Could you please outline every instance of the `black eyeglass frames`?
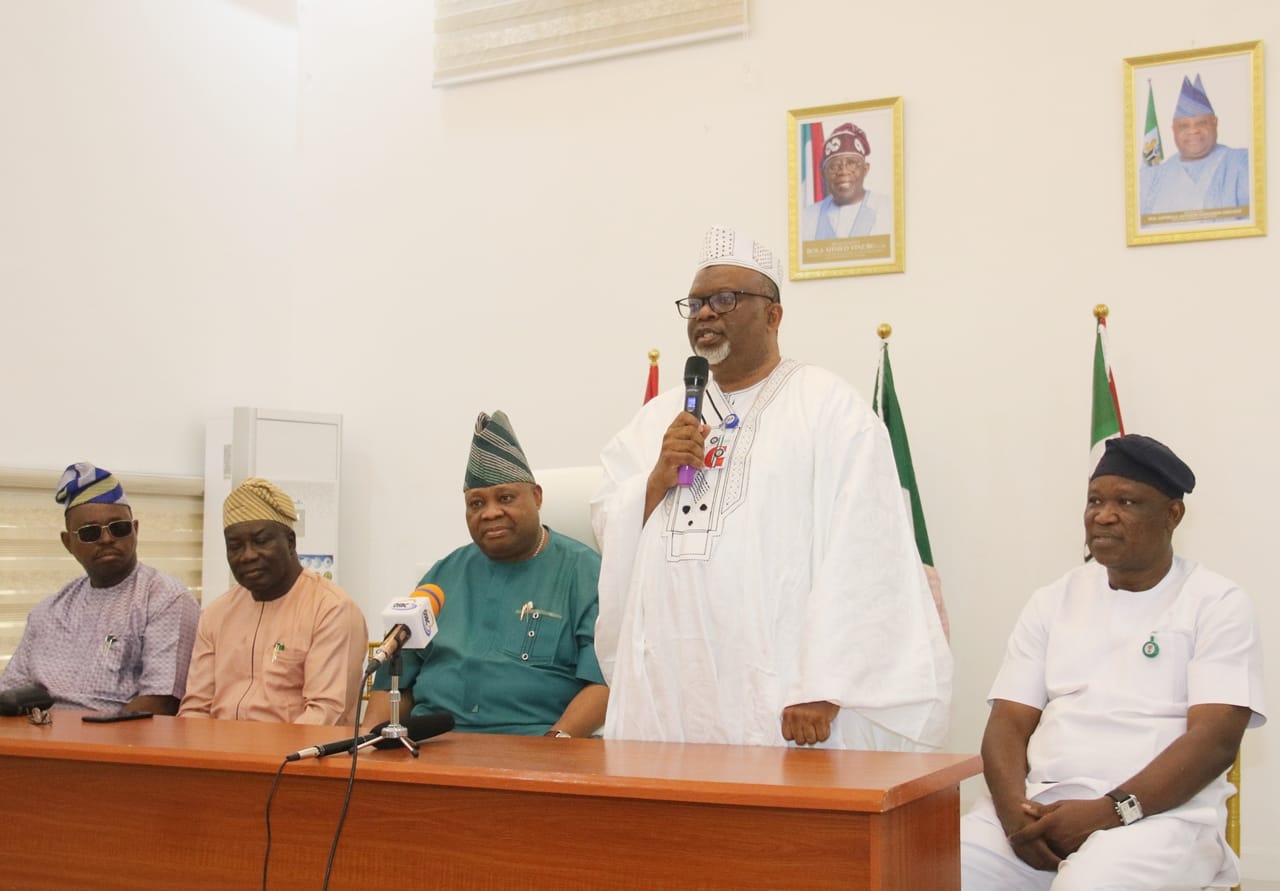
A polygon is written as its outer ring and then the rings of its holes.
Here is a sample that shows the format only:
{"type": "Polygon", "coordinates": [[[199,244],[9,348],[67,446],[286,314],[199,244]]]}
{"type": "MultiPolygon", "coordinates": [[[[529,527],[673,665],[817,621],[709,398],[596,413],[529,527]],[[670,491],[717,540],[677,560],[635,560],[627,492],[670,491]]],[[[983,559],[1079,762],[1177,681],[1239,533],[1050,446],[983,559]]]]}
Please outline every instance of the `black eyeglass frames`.
{"type": "Polygon", "coordinates": [[[768,295],[751,292],[724,290],[705,297],[687,297],[674,301],[682,317],[689,319],[696,318],[702,307],[707,304],[716,314],[723,315],[736,309],[740,296],[756,296],[774,302],[774,298],[768,295]]]}

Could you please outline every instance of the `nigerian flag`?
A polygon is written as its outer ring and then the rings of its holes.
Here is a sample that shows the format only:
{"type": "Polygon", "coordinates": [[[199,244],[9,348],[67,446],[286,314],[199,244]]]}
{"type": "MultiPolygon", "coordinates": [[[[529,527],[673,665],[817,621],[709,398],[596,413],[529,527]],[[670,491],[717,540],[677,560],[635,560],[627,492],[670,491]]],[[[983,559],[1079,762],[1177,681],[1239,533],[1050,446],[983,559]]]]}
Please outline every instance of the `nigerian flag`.
{"type": "Polygon", "coordinates": [[[873,392],[873,410],[881,419],[888,431],[904,499],[913,527],[915,540],[944,634],[949,641],[949,621],[942,594],[940,577],[936,572],[906,432],[893,380],[887,340],[892,328],[882,324],[879,333],[883,340],[879,367],[873,392]]]}
{"type": "Polygon", "coordinates": [[[1151,83],[1148,79],[1149,91],[1142,149],[1142,163],[1147,166],[1154,166],[1160,164],[1163,160],[1163,152],[1151,83]]]}
{"type": "Polygon", "coordinates": [[[1107,354],[1107,334],[1106,319],[1109,312],[1107,306],[1099,304],[1093,311],[1097,321],[1093,369],[1091,440],[1091,457],[1090,470],[1095,467],[1105,448],[1104,444],[1106,440],[1124,433],[1114,378],[1107,354]]]}
{"type": "Polygon", "coordinates": [[[908,439],[894,385],[888,351],[888,342],[883,342],[881,352],[881,360],[877,375],[872,408],[881,418],[889,433],[900,482],[913,524],[916,543],[922,562],[928,566],[933,566],[933,558],[913,467],[908,439]]]}

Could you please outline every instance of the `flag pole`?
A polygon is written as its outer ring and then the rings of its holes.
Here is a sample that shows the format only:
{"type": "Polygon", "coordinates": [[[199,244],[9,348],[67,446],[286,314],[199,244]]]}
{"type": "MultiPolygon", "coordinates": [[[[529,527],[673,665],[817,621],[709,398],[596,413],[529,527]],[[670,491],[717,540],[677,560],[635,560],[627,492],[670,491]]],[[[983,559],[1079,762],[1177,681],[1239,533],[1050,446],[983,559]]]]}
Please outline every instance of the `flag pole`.
{"type": "Polygon", "coordinates": [[[658,377],[659,373],[658,368],[658,364],[660,353],[658,349],[651,349],[648,353],[650,366],[648,371],[644,401],[645,404],[658,394],[659,382],[658,377]]]}
{"type": "Polygon", "coordinates": [[[888,323],[882,323],[877,328],[876,332],[882,342],[876,380],[877,386],[877,391],[874,395],[875,406],[884,407],[884,360],[887,350],[888,340],[892,333],[892,326],[888,323]]]}
{"type": "MultiPolygon", "coordinates": [[[[1105,304],[1098,304],[1091,310],[1096,321],[1094,352],[1092,365],[1089,467],[1095,468],[1105,451],[1105,442],[1113,437],[1125,435],[1119,406],[1117,390],[1108,354],[1107,343],[1107,320],[1110,308],[1105,304]]],[[[1091,560],[1092,556],[1086,542],[1084,549],[1086,561],[1091,560]]]]}
{"type": "Polygon", "coordinates": [[[1099,335],[1101,339],[1103,356],[1107,377],[1107,383],[1115,413],[1120,435],[1124,435],[1124,426],[1118,399],[1118,394],[1109,359],[1107,319],[1109,315],[1109,306],[1099,303],[1093,309],[1093,314],[1097,322],[1099,335]]]}

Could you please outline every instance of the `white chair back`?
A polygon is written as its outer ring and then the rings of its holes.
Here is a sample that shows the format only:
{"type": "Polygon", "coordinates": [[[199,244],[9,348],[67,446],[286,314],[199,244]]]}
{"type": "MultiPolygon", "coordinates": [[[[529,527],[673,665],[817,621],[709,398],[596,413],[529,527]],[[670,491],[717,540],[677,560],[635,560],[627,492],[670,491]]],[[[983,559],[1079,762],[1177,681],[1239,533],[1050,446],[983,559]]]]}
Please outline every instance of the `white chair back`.
{"type": "Polygon", "coordinates": [[[603,476],[603,470],[598,464],[535,470],[534,476],[543,491],[543,504],[540,512],[541,522],[555,531],[579,541],[599,552],[600,548],[591,525],[590,502],[603,476]]]}

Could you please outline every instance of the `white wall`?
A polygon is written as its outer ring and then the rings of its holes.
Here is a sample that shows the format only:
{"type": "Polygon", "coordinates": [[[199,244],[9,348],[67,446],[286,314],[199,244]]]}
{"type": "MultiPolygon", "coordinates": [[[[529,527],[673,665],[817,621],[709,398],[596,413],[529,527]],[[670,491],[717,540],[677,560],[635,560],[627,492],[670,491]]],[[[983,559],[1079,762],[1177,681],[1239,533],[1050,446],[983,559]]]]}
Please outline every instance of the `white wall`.
{"type": "MultiPolygon", "coordinates": [[[[0,287],[8,317],[34,322],[34,336],[7,335],[1,357],[4,417],[17,420],[0,442],[0,464],[50,466],[86,457],[123,470],[200,474],[203,420],[238,403],[344,413],[344,583],[371,613],[465,535],[459,496],[471,421],[479,410],[507,409],[535,466],[586,463],[641,400],[649,348],[662,349],[664,382],[676,383],[687,347],[671,302],[686,291],[700,233],[710,221],[737,224],[786,249],[786,109],[899,95],[906,98],[907,273],[791,284],[784,289],[784,352],[834,369],[867,392],[874,377],[879,322],[894,324],[893,357],[938,564],[950,606],[958,671],[951,747],[975,751],[987,711],[983,701],[1015,614],[1030,592],[1079,560],[1088,421],[1093,304],[1111,304],[1112,354],[1128,429],[1164,438],[1186,458],[1201,479],[1177,544],[1252,591],[1272,658],[1268,684],[1280,696],[1280,607],[1271,592],[1277,379],[1270,356],[1277,309],[1262,295],[1280,272],[1273,238],[1125,248],[1121,62],[1124,57],[1256,39],[1280,46],[1280,22],[1268,0],[1168,1],[1160,7],[1088,0],[1048,10],[1027,2],[950,3],[906,0],[876,8],[827,0],[755,1],[750,36],[445,90],[430,87],[430,10],[416,2],[247,2],[75,4],[63,1],[0,6],[0,107],[12,109],[0,147],[0,287]]],[[[1269,827],[1280,823],[1280,736],[1265,729],[1245,741],[1245,875],[1280,879],[1269,827]]],[[[1266,109],[1280,121],[1271,75],[1266,109]]]]}
{"type": "Polygon", "coordinates": [[[52,466],[88,459],[114,469],[200,475],[204,416],[232,404],[296,402],[296,383],[305,379],[288,353],[293,338],[297,168],[296,23],[288,3],[171,3],[166,0],[102,3],[42,0],[0,4],[0,108],[5,109],[0,147],[0,294],[5,304],[0,400],[6,422],[0,458],[7,465],[52,466]]]}

